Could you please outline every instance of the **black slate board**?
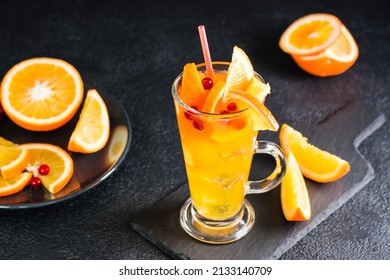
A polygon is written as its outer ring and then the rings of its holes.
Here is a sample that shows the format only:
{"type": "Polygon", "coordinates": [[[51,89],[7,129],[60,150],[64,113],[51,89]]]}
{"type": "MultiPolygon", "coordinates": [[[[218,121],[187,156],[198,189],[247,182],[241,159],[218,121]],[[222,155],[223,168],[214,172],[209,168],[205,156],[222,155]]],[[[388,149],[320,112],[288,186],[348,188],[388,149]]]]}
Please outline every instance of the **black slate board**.
{"type": "MultiPolygon", "coordinates": [[[[255,224],[251,232],[244,238],[234,243],[223,245],[211,245],[202,243],[191,238],[181,229],[179,222],[179,212],[182,205],[189,195],[188,184],[182,186],[147,210],[137,213],[132,223],[132,227],[143,236],[175,258],[192,259],[277,259],[285,252],[354,195],[375,177],[374,169],[361,155],[357,148],[364,139],[370,135],[385,122],[385,117],[373,108],[359,101],[355,101],[347,104],[338,110],[335,114],[330,116],[314,127],[309,127],[304,123],[293,126],[308,137],[310,142],[349,161],[352,169],[345,177],[333,183],[321,184],[305,179],[308,189],[312,207],[312,218],[305,222],[289,222],[284,219],[280,203],[280,191],[279,187],[268,193],[260,195],[248,195],[247,198],[255,208],[256,216],[255,224]]],[[[261,164],[272,165],[268,158],[255,158],[250,176],[256,176],[256,165],[261,164]]]]}

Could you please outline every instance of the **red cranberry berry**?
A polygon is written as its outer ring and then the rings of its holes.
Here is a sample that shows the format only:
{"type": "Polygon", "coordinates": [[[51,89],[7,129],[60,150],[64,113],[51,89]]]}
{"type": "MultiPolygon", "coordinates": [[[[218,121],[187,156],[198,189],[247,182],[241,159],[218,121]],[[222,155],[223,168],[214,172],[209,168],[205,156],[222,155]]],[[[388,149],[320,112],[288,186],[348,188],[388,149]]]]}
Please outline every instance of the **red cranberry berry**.
{"type": "Polygon", "coordinates": [[[231,111],[229,112],[234,112],[238,110],[237,104],[233,102],[231,104],[230,102],[227,106],[227,110],[231,111]]]}
{"type": "Polygon", "coordinates": [[[48,165],[44,164],[43,164],[39,166],[38,171],[40,175],[48,175],[50,171],[50,167],[48,165]]]}
{"type": "MultiPolygon", "coordinates": [[[[185,110],[184,115],[188,120],[192,120],[196,117],[195,116],[193,113],[186,111],[185,110]]],[[[198,107],[194,106],[192,106],[190,107],[196,110],[199,110],[198,107]]]]}
{"type": "Polygon", "coordinates": [[[39,180],[41,179],[37,177],[33,177],[33,179],[32,177],[29,183],[30,186],[35,189],[35,188],[39,188],[42,184],[41,180],[39,180]]]}
{"type": "Polygon", "coordinates": [[[195,128],[199,130],[203,130],[205,126],[204,122],[198,119],[194,119],[193,122],[193,124],[194,128],[195,128]]]}
{"type": "Polygon", "coordinates": [[[231,111],[227,110],[224,109],[220,111],[220,114],[229,114],[230,112],[231,111]]]}
{"type": "Polygon", "coordinates": [[[211,78],[207,77],[206,77],[202,79],[202,84],[204,89],[207,90],[211,89],[213,86],[213,80],[211,78]]]}

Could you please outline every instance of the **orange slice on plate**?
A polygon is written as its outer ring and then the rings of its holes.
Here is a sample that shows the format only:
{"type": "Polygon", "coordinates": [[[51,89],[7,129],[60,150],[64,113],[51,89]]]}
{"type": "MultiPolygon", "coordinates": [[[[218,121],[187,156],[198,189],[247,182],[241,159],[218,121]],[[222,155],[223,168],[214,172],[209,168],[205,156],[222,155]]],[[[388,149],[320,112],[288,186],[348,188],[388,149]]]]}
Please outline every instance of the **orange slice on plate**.
{"type": "Polygon", "coordinates": [[[79,73],[71,64],[59,59],[41,57],[29,59],[21,62],[12,67],[6,74],[3,79],[1,85],[1,103],[4,110],[10,119],[18,125],[26,129],[36,131],[49,131],[60,127],[69,121],[77,111],[82,101],[83,95],[83,83],[79,73]]]}
{"type": "Polygon", "coordinates": [[[252,110],[253,114],[253,119],[254,123],[253,125],[255,130],[265,130],[278,131],[279,125],[272,114],[265,105],[252,95],[243,91],[230,91],[228,94],[231,99],[240,101],[244,103],[252,110]]]}
{"type": "Polygon", "coordinates": [[[75,152],[86,153],[91,153],[99,151],[105,146],[108,141],[110,133],[110,123],[109,116],[105,102],[96,90],[92,89],[87,92],[86,100],[78,121],[68,143],[68,150],[75,152]]]}
{"type": "Polygon", "coordinates": [[[0,174],[4,179],[8,179],[18,175],[24,170],[29,162],[31,157],[31,153],[26,149],[22,148],[19,146],[1,137],[0,138],[0,174]]]}
{"type": "Polygon", "coordinates": [[[31,151],[32,155],[30,162],[27,167],[26,170],[33,174],[33,177],[37,177],[41,180],[42,184],[49,192],[53,193],[57,193],[65,187],[72,177],[74,170],[73,161],[70,155],[60,147],[51,144],[37,143],[29,143],[20,145],[22,147],[31,151]],[[39,172],[39,167],[44,164],[48,166],[49,170],[48,174],[42,176],[39,172]]]}
{"type": "Polygon", "coordinates": [[[298,163],[300,169],[303,175],[311,180],[324,183],[336,181],[348,173],[350,169],[349,163],[341,158],[326,151],[320,149],[309,143],[307,138],[302,135],[302,134],[286,124],[283,124],[281,128],[279,137],[281,146],[283,150],[286,154],[293,153],[298,163]]]}
{"type": "Polygon", "coordinates": [[[306,56],[292,54],[292,57],[299,67],[301,67],[305,71],[311,74],[322,77],[338,75],[349,69],[357,60],[359,53],[358,47],[353,37],[346,27],[342,25],[341,30],[341,34],[337,40],[329,47],[324,51],[318,54],[306,56]]]}
{"type": "Polygon", "coordinates": [[[20,146],[0,146],[0,166],[1,176],[6,179],[11,178],[21,173],[26,167],[31,157],[31,153],[27,150],[19,147],[20,146]]]}
{"type": "Polygon", "coordinates": [[[0,177],[0,197],[5,196],[11,195],[19,192],[24,189],[27,184],[29,183],[32,176],[32,174],[28,172],[23,172],[11,178],[7,179],[6,179],[1,176],[0,177]]]}
{"type": "Polygon", "coordinates": [[[342,23],[336,16],[322,13],[318,13],[314,14],[310,14],[300,18],[293,22],[283,33],[278,44],[282,50],[287,53],[297,55],[310,55],[321,52],[333,44],[341,34],[341,29],[342,23]]]}
{"type": "Polygon", "coordinates": [[[311,215],[311,208],[310,201],[308,193],[304,179],[300,170],[297,162],[292,151],[287,156],[287,166],[286,173],[281,183],[281,193],[280,191],[282,209],[286,220],[291,221],[305,221],[310,219],[311,215]]]}

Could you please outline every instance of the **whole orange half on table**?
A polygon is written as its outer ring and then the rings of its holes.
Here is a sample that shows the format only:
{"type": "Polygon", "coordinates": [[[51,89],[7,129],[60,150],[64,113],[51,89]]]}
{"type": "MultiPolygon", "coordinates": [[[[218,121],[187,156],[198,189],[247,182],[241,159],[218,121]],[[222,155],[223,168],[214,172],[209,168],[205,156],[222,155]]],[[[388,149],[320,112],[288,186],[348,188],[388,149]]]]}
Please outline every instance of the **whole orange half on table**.
{"type": "Polygon", "coordinates": [[[349,69],[357,60],[359,53],[358,47],[352,35],[339,19],[336,16],[328,14],[309,14],[294,21],[283,33],[278,44],[282,50],[290,55],[300,68],[307,72],[316,76],[324,77],[337,75],[342,73],[349,69]]]}

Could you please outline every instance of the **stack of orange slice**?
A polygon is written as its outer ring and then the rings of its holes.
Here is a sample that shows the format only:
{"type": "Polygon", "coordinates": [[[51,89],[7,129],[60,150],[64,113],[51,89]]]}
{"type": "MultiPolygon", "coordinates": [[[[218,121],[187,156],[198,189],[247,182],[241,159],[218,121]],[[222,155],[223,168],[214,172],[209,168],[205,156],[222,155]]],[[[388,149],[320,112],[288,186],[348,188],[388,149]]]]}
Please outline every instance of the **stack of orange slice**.
{"type": "Polygon", "coordinates": [[[328,14],[310,14],[296,20],[285,30],[280,39],[279,44],[280,48],[285,52],[291,55],[295,62],[305,71],[314,75],[323,77],[328,76],[332,76],[340,74],[346,71],[354,64],[358,57],[359,53],[358,47],[353,37],[346,27],[336,16],[328,14]]]}

